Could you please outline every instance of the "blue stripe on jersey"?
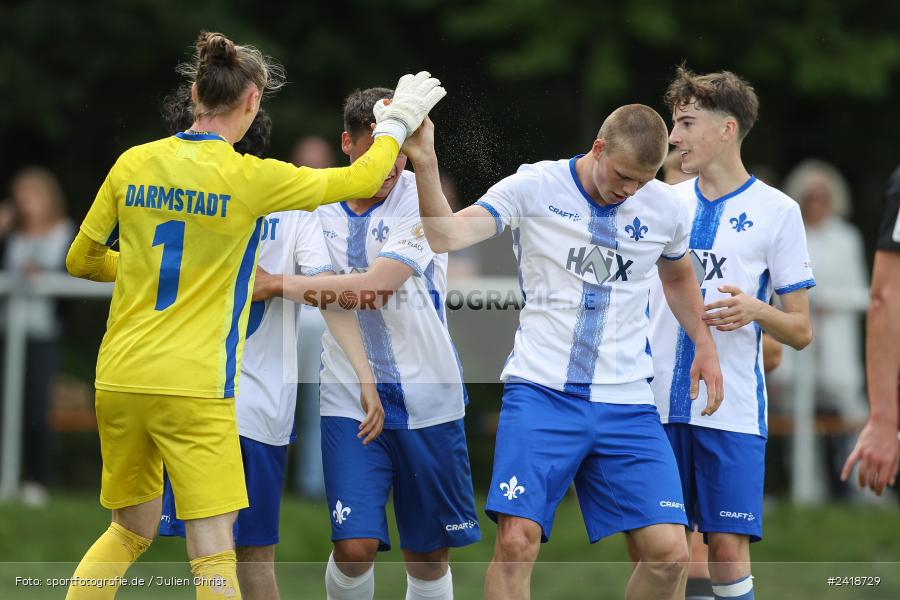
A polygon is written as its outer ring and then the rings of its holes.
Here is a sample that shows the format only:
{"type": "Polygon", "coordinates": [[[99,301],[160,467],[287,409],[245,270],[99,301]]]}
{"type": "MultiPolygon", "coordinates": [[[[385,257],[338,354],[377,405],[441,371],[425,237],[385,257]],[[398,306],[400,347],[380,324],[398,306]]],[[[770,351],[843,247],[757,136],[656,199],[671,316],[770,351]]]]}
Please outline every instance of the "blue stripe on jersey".
{"type": "MultiPolygon", "coordinates": [[[[583,279],[581,306],[577,315],[567,369],[567,378],[564,388],[564,392],[590,397],[590,387],[593,382],[600,345],[608,314],[611,294],[610,285],[591,283],[583,279]]],[[[591,213],[589,228],[591,235],[591,244],[616,249],[616,219],[617,205],[603,207],[593,202],[589,202],[591,213]]],[[[575,172],[575,159],[571,159],[570,166],[573,178],[583,192],[575,172]]]]}
{"type": "MultiPolygon", "coordinates": [[[[690,418],[691,409],[690,388],[690,370],[695,354],[695,346],[679,324],[676,345],[675,361],[670,389],[669,408],[669,420],[687,422],[690,418]]],[[[697,198],[696,210],[692,224],[689,246],[690,250],[709,250],[713,247],[724,208],[728,199],[737,195],[747,189],[756,179],[752,176],[743,185],[733,192],[712,201],[705,198],[699,188],[699,178],[695,179],[695,194],[697,198]]],[[[705,299],[705,289],[701,291],[705,299]]]]}
{"type": "Polygon", "coordinates": [[[698,249],[705,250],[712,249],[726,201],[748,189],[756,180],[755,176],[751,176],[746,182],[734,191],[715,200],[708,200],[701,192],[699,186],[699,177],[695,179],[695,193],[697,197],[697,204],[690,237],[689,248],[694,250],[698,249]]]}
{"type": "Polygon", "coordinates": [[[409,417],[405,404],[405,398],[401,383],[401,378],[394,354],[390,334],[380,310],[358,310],[357,314],[366,352],[372,364],[378,392],[382,402],[385,414],[385,427],[398,428],[407,428],[409,417]]]}
{"type": "MultiPolygon", "coordinates": [[[[648,335],[645,339],[645,355],[652,357],[652,350],[648,335]]],[[[647,323],[649,324],[650,313],[650,309],[649,292],[648,293],[648,300],[647,305],[645,311],[645,316],[647,319],[647,323]]],[[[652,375],[646,379],[648,383],[652,382],[654,378],[652,375]]]]}
{"type": "Polygon", "coordinates": [[[117,222],[105,243],[106,247],[111,247],[114,243],[118,241],[119,237],[119,226],[118,222],[117,222]]]}
{"type": "Polygon", "coordinates": [[[713,246],[724,208],[729,195],[714,201],[706,200],[699,189],[699,177],[695,181],[695,192],[697,196],[696,210],[692,225],[689,248],[693,250],[699,249],[710,250],[713,246]]]}
{"type": "Polygon", "coordinates": [[[314,276],[323,273],[329,272],[334,273],[336,268],[331,264],[328,264],[316,267],[307,270],[300,270],[304,276],[314,276]]]}
{"type": "Polygon", "coordinates": [[[434,282],[434,276],[435,264],[433,259],[424,271],[424,275],[429,296],[433,304],[439,318],[442,323],[444,323],[444,303],[439,291],[437,289],[434,282]]]}
{"type": "Polygon", "coordinates": [[[809,279],[793,284],[786,286],[781,287],[776,289],[775,291],[778,295],[782,295],[796,291],[802,289],[806,289],[814,287],[816,284],[814,279],[809,279]]]}
{"type": "MultiPolygon", "coordinates": [[[[378,391],[385,413],[385,426],[407,428],[409,416],[406,408],[399,370],[393,351],[391,338],[381,310],[359,310],[357,313],[366,353],[372,365],[378,391]]],[[[348,229],[347,254],[348,265],[352,268],[368,268],[366,245],[370,216],[374,206],[361,215],[356,215],[343,203],[341,203],[348,215],[348,229]]]]}
{"type": "Polygon", "coordinates": [[[395,252],[381,252],[378,256],[398,261],[409,267],[417,275],[421,275],[422,273],[420,266],[414,260],[395,252]]]}
{"type": "MultiPolygon", "coordinates": [[[[754,371],[756,378],[756,392],[758,404],[758,424],[760,436],[767,437],[766,412],[766,392],[765,381],[761,366],[761,356],[762,346],[761,341],[762,329],[758,322],[753,322],[756,330],[757,352],[754,371]]],[[[756,297],[763,302],[768,303],[769,299],[769,294],[768,290],[770,273],[767,269],[760,275],[759,286],[756,297]]]]}
{"type": "Polygon", "coordinates": [[[251,304],[249,317],[246,336],[249,339],[254,332],[258,329],[262,322],[266,307],[266,301],[253,301],[251,304]]]}
{"type": "MultiPolygon", "coordinates": [[[[675,353],[675,361],[670,389],[669,408],[669,422],[689,422],[691,413],[690,382],[690,371],[695,355],[695,345],[679,324],[675,353]]],[[[706,290],[701,288],[702,297],[705,301],[706,290]]]]}
{"type": "Polygon", "coordinates": [[[521,261],[521,245],[520,240],[521,232],[520,228],[511,229],[513,244],[513,249],[516,260],[517,268],[517,275],[521,293],[522,295],[523,309],[526,299],[524,288],[524,282],[521,261]]]}
{"type": "Polygon", "coordinates": [[[483,200],[480,200],[473,203],[486,209],[491,215],[494,219],[496,228],[496,232],[494,237],[500,236],[503,232],[504,226],[502,219],[498,211],[491,205],[487,202],[483,200]]]}
{"type": "Polygon", "coordinates": [[[238,327],[239,320],[248,296],[249,281],[254,272],[256,253],[259,242],[263,217],[259,217],[248,241],[243,257],[238,270],[237,279],[235,285],[231,326],[226,341],[225,382],[223,398],[234,397],[235,378],[237,370],[236,355],[237,347],[240,337],[238,327]]]}
{"type": "MultiPolygon", "coordinates": [[[[433,259],[424,271],[424,275],[428,292],[434,307],[442,324],[446,326],[445,317],[445,305],[444,300],[437,288],[434,282],[434,277],[435,263],[433,259]]],[[[454,343],[451,338],[450,344],[453,351],[458,368],[464,401],[464,405],[468,405],[469,400],[463,372],[462,364],[454,343]]]]}
{"type": "Polygon", "coordinates": [[[368,268],[368,261],[366,251],[366,246],[368,226],[370,220],[368,215],[364,216],[360,216],[350,213],[348,223],[347,258],[348,266],[352,268],[368,268]]]}

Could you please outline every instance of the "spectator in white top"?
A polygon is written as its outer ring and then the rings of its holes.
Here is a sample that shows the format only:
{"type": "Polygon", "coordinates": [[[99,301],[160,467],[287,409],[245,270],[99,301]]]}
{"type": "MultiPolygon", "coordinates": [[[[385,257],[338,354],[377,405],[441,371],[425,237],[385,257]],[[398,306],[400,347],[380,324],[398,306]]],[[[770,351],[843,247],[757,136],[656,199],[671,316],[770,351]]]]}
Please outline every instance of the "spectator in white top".
{"type": "MultiPolygon", "coordinates": [[[[4,218],[0,219],[0,238],[4,238],[5,253],[3,263],[4,271],[16,277],[29,278],[47,272],[63,270],[66,253],[74,234],[72,225],[65,215],[65,199],[60,185],[54,174],[42,167],[28,166],[17,173],[10,187],[11,199],[2,203],[4,218]]],[[[47,298],[33,298],[28,303],[28,312],[25,325],[28,338],[26,353],[24,431],[25,443],[25,482],[22,489],[23,501],[31,505],[41,506],[46,503],[46,488],[52,450],[48,427],[48,416],[52,383],[58,367],[58,341],[60,326],[56,316],[55,301],[47,298]]]]}
{"type": "Polygon", "coordinates": [[[857,228],[848,221],[851,211],[849,186],[837,168],[821,160],[809,159],[796,166],[785,179],[784,191],[800,205],[807,234],[808,251],[816,273],[817,288],[812,309],[813,328],[817,333],[812,345],[815,357],[817,412],[838,415],[846,434],[826,441],[826,453],[829,458],[829,485],[831,493],[841,495],[845,490],[840,487],[838,473],[843,456],[849,451],[850,437],[866,423],[867,411],[863,388],[863,372],[861,332],[861,316],[868,303],[868,282],[863,240],[857,228]]]}

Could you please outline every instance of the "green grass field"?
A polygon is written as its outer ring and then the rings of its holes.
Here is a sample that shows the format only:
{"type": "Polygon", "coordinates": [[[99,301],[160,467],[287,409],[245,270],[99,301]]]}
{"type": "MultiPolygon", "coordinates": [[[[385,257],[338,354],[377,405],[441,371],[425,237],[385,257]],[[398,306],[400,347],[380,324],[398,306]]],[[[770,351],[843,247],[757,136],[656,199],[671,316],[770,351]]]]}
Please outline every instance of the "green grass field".
{"type": "MultiPolygon", "coordinates": [[[[887,508],[832,506],[805,510],[778,504],[767,509],[764,541],[753,546],[757,592],[759,598],[900,598],[900,522],[895,505],[887,508]],[[826,578],[847,576],[881,577],[878,586],[827,586],[826,578]]],[[[44,599],[65,597],[64,587],[52,587],[48,577],[69,577],[77,560],[108,523],[108,514],[91,496],[57,496],[46,511],[30,509],[14,504],[0,505],[0,598],[44,599]],[[34,577],[43,583],[39,586],[25,586],[15,577],[34,577]]],[[[574,497],[568,497],[560,507],[550,543],[543,546],[534,577],[534,598],[621,598],[630,569],[620,535],[589,546],[574,497]]],[[[324,504],[289,499],[283,504],[278,572],[284,598],[323,598],[322,582],[323,564],[330,550],[328,510],[324,504]]],[[[158,538],[138,564],[130,570],[127,577],[144,578],[144,583],[120,591],[119,598],[159,598],[193,598],[193,589],[183,581],[170,581],[163,587],[154,577],[189,577],[184,546],[180,539],[158,538]]],[[[479,598],[486,563],[491,556],[495,527],[489,520],[482,519],[483,541],[452,553],[456,598],[479,598]]],[[[397,546],[379,556],[376,598],[402,598],[405,582],[397,546]]],[[[396,531],[391,518],[392,540],[397,543],[396,531]]]]}

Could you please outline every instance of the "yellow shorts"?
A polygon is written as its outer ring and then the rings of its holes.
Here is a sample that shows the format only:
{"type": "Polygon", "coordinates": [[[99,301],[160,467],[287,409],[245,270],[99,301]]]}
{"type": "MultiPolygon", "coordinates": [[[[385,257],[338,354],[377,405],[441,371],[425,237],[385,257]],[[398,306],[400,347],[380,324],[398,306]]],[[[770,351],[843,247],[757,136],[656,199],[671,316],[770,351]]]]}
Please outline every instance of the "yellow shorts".
{"type": "Polygon", "coordinates": [[[143,503],[161,496],[163,489],[163,465],[170,478],[176,500],[176,515],[182,519],[195,519],[219,515],[245,508],[248,504],[236,419],[234,398],[215,399],[106,391],[97,389],[96,394],[96,409],[103,463],[101,491],[101,503],[105,508],[116,509],[143,503]]]}

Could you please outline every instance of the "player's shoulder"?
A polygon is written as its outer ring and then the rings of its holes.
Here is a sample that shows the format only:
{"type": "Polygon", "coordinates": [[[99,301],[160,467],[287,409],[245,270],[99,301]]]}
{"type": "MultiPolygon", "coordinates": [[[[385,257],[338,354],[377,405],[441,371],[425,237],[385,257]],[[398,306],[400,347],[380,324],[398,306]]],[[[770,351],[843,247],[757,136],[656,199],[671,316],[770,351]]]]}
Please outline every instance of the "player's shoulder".
{"type": "Polygon", "coordinates": [[[306,225],[310,223],[318,223],[319,219],[317,211],[293,210],[288,211],[281,211],[270,213],[264,217],[269,220],[277,219],[282,223],[288,224],[293,223],[300,225],[306,225]]]}
{"type": "Polygon", "coordinates": [[[695,201],[697,197],[696,191],[697,179],[696,176],[670,186],[678,197],[686,201],[695,201]]]}
{"type": "Polygon", "coordinates": [[[799,206],[795,200],[780,190],[758,179],[756,179],[748,190],[748,197],[754,203],[763,204],[769,213],[775,215],[782,215],[789,211],[795,211],[799,212],[799,206]]]}
{"type": "Polygon", "coordinates": [[[127,168],[132,167],[147,160],[161,155],[170,151],[174,144],[176,139],[173,135],[169,137],[160,139],[133,146],[124,151],[117,159],[116,164],[116,168],[127,168]]]}
{"type": "Polygon", "coordinates": [[[561,159],[557,160],[545,160],[532,163],[524,163],[519,166],[514,176],[519,178],[535,180],[546,179],[554,179],[558,178],[562,175],[570,175],[570,159],[561,159]]]}
{"type": "Polygon", "coordinates": [[[395,216],[414,213],[419,214],[419,202],[415,176],[413,172],[406,170],[402,170],[398,176],[398,180],[380,208],[382,212],[391,214],[395,216]]]}
{"type": "Polygon", "coordinates": [[[680,206],[685,204],[684,193],[677,187],[689,182],[686,182],[673,186],[658,179],[652,179],[642,186],[628,202],[635,200],[652,205],[656,212],[663,214],[668,210],[676,209],[680,206]]]}

